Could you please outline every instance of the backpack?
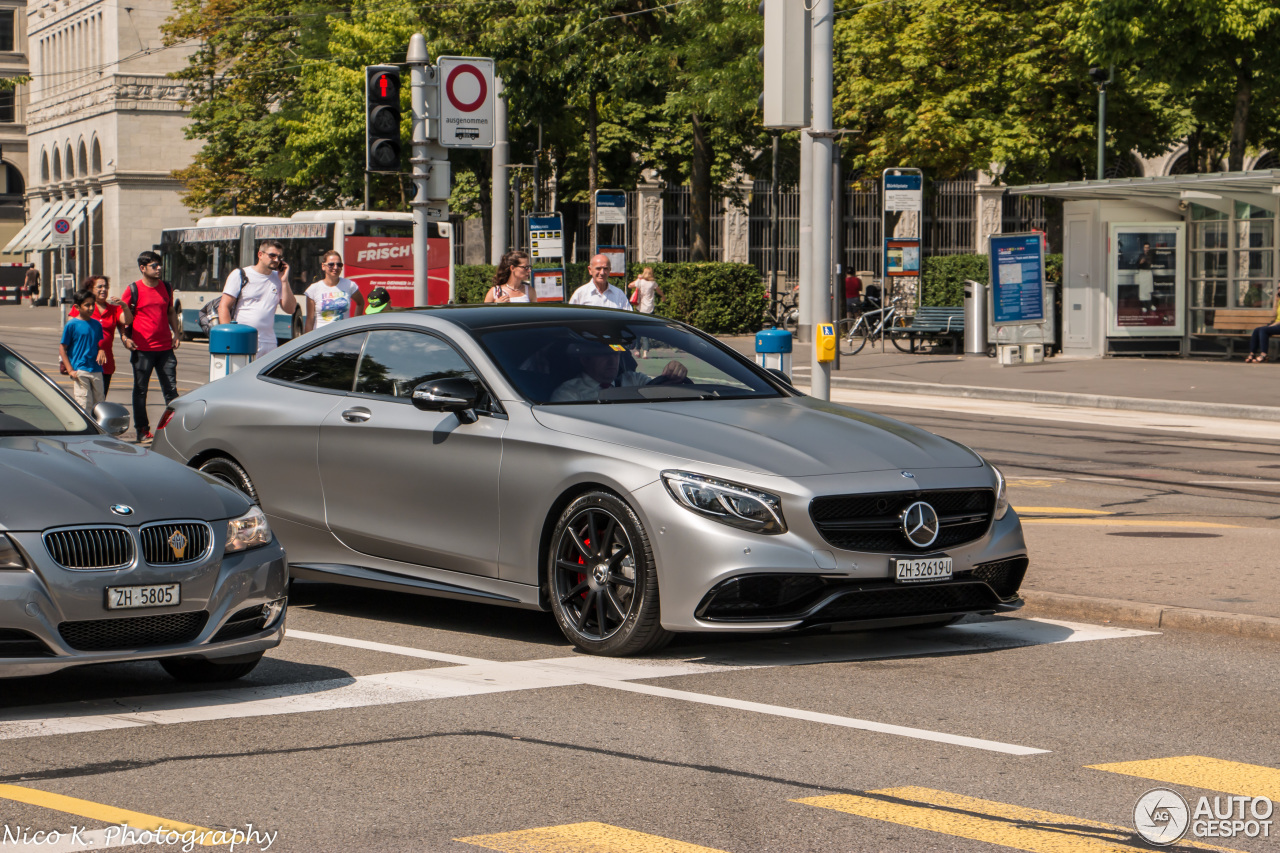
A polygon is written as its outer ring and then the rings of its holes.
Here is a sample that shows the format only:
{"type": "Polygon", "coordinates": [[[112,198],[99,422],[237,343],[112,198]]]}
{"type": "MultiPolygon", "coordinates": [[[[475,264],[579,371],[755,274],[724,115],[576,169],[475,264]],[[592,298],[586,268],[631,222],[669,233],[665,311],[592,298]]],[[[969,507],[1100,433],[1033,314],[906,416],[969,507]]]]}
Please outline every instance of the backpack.
{"type": "MultiPolygon", "coordinates": [[[[125,302],[126,305],[129,309],[131,316],[136,317],[139,295],[138,282],[131,284],[128,291],[129,295],[125,302]]],[[[165,293],[166,307],[171,306],[172,302],[173,292],[171,286],[162,279],[160,283],[165,293]]],[[[133,325],[132,322],[125,327],[124,335],[132,337],[133,325]]]]}
{"type": "MultiPolygon", "coordinates": [[[[213,326],[219,325],[218,312],[221,301],[220,295],[219,298],[207,301],[198,312],[198,323],[203,333],[208,334],[213,326]]],[[[248,283],[247,274],[241,267],[238,271],[241,277],[241,294],[248,283]]],[[[235,323],[238,306],[238,297],[231,309],[230,322],[235,323]]]]}

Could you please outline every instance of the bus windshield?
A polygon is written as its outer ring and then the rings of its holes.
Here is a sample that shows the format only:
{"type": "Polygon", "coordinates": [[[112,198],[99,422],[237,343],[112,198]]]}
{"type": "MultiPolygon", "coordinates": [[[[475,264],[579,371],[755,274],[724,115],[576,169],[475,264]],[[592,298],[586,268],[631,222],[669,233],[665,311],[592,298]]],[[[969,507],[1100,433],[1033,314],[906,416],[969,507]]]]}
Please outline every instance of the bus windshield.
{"type": "Polygon", "coordinates": [[[163,276],[177,291],[220,292],[227,277],[240,264],[240,229],[237,225],[228,227],[176,229],[162,232],[161,248],[163,260],[163,276]]]}

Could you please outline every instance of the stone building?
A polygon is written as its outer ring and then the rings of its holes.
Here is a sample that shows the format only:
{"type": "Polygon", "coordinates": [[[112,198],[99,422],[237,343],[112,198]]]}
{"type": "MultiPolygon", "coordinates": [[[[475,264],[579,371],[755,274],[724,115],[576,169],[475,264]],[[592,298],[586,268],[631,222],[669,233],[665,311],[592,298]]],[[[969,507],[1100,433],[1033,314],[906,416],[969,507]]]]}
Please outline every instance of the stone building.
{"type": "MultiPolygon", "coordinates": [[[[0,247],[9,242],[24,225],[24,198],[28,165],[25,115],[27,104],[27,86],[20,85],[12,89],[0,89],[0,160],[3,164],[0,174],[0,247]]],[[[26,76],[29,72],[26,50],[26,8],[24,0],[0,0],[0,77],[9,79],[26,76]]],[[[23,261],[23,257],[0,254],[0,263],[15,263],[23,261]]]]}
{"type": "Polygon", "coordinates": [[[165,75],[184,66],[191,50],[188,46],[164,47],[159,28],[171,11],[168,4],[131,7],[98,0],[35,0],[25,11],[26,42],[32,80],[25,110],[27,223],[3,251],[26,253],[41,270],[46,289],[56,273],[73,273],[77,281],[92,272],[110,276],[114,294],[138,277],[136,254],[159,243],[161,228],[191,224],[195,218],[180,202],[181,186],[171,171],[189,165],[200,143],[185,138],[185,85],[165,75]],[[64,254],[50,246],[53,219],[71,218],[76,244],[64,254]]]}

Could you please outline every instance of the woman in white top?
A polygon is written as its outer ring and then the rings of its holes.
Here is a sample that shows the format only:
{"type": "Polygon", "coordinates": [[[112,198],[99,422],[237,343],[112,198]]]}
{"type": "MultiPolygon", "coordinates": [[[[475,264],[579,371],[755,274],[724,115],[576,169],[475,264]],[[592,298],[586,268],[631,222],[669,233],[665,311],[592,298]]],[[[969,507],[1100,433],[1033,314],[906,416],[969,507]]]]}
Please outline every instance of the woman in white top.
{"type": "Polygon", "coordinates": [[[308,332],[336,321],[364,314],[364,300],[355,282],[340,276],[344,265],[340,253],[332,250],[324,255],[322,262],[325,278],[310,285],[305,292],[307,312],[304,331],[308,332]]]}
{"type": "MultiPolygon", "coordinates": [[[[662,289],[656,282],[653,268],[645,266],[637,279],[628,286],[632,291],[631,300],[639,313],[648,314],[653,314],[656,307],[656,297],[664,296],[662,289]]],[[[642,337],[639,341],[640,351],[639,357],[646,358],[652,343],[650,339],[642,337]]]]}
{"type": "Polygon", "coordinates": [[[531,302],[529,283],[531,269],[528,255],[522,251],[517,250],[508,252],[503,256],[495,274],[493,287],[486,293],[485,303],[526,303],[531,302]]]}

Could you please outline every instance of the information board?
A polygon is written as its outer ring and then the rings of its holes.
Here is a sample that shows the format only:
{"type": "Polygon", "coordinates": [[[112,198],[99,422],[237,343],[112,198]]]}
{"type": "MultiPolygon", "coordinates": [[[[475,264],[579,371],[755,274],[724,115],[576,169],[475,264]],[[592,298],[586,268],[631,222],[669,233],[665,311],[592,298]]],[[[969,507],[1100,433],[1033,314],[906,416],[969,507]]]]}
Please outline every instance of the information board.
{"type": "Polygon", "coordinates": [[[889,212],[921,212],[923,208],[923,179],[921,174],[906,174],[894,175],[884,174],[883,183],[884,211],[889,212]]]}
{"type": "Polygon", "coordinates": [[[992,235],[989,239],[989,258],[993,324],[997,327],[1003,326],[1044,323],[1044,243],[1039,233],[1012,234],[992,235]]]}
{"type": "Polygon", "coordinates": [[[601,191],[596,192],[596,225],[626,225],[626,197],[624,192],[616,191],[601,191]]]}
{"type": "Polygon", "coordinates": [[[449,148],[475,148],[492,149],[494,145],[495,102],[494,59],[486,57],[467,57],[443,56],[438,59],[437,73],[440,87],[439,108],[439,144],[449,148]]]}
{"type": "Polygon", "coordinates": [[[885,240],[884,257],[884,268],[887,276],[918,276],[920,272],[920,248],[918,240],[896,240],[885,240]]]}
{"type": "Polygon", "coordinates": [[[564,269],[555,268],[533,270],[533,286],[535,297],[537,302],[564,301],[564,269]]]}
{"type": "Polygon", "coordinates": [[[564,248],[562,222],[560,214],[535,214],[528,218],[528,234],[531,257],[536,261],[562,260],[564,256],[564,248]]]}

